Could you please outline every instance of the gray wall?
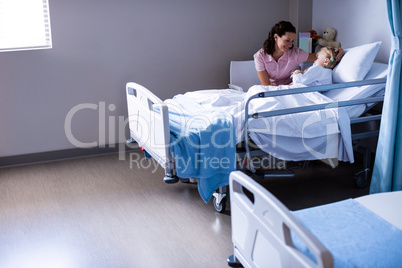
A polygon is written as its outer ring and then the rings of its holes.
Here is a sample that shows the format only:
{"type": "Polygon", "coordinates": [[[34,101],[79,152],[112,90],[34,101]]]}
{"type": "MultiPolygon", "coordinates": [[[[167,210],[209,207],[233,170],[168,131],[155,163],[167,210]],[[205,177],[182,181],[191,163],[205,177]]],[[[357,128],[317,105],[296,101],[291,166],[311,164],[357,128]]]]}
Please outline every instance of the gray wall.
{"type": "Polygon", "coordinates": [[[376,58],[378,62],[388,63],[391,44],[391,36],[387,13],[386,1],[372,0],[313,0],[313,17],[312,24],[314,29],[321,35],[326,27],[334,27],[338,32],[336,40],[341,42],[343,49],[377,41],[383,41],[376,58]]]}
{"type": "MultiPolygon", "coordinates": [[[[388,63],[391,45],[391,36],[387,12],[386,1],[372,0],[313,0],[313,16],[312,25],[321,35],[326,27],[334,27],[338,32],[336,40],[341,42],[343,48],[348,48],[377,41],[383,41],[375,60],[384,63],[388,63]]],[[[377,137],[361,141],[361,145],[368,146],[375,153],[377,145],[377,137]]],[[[371,122],[370,126],[357,126],[365,131],[378,129],[380,127],[375,122],[371,122]]],[[[377,106],[376,109],[381,109],[381,106],[377,106]]]]}
{"type": "Polygon", "coordinates": [[[260,48],[271,26],[279,20],[289,19],[289,1],[263,0],[244,1],[238,0],[170,0],[149,0],[145,1],[133,0],[108,1],[104,0],[50,0],[50,11],[53,40],[53,50],[25,51],[0,53],[0,157],[76,148],[67,139],[64,126],[65,119],[73,107],[87,103],[93,105],[77,112],[72,118],[72,133],[76,139],[90,146],[95,142],[101,145],[118,142],[118,117],[127,117],[125,93],[125,84],[130,81],[140,83],[155,92],[160,98],[164,99],[185,91],[207,88],[225,88],[229,80],[229,60],[248,60],[260,48]],[[105,121],[106,130],[98,130],[105,121]]]}
{"type": "Polygon", "coordinates": [[[123,141],[118,139],[119,132],[127,132],[127,128],[118,129],[118,117],[127,118],[127,113],[124,89],[127,82],[131,81],[143,84],[163,99],[186,91],[208,88],[225,88],[229,80],[229,60],[248,60],[261,46],[273,24],[280,20],[292,20],[300,31],[306,31],[310,24],[320,34],[328,25],[338,29],[338,39],[344,48],[380,40],[384,41],[376,60],[382,62],[388,62],[390,43],[390,37],[385,1],[371,0],[290,0],[286,1],[270,0],[256,0],[252,1],[228,0],[217,1],[175,0],[170,1],[154,0],[143,1],[133,0],[108,1],[104,0],[69,1],[50,0],[50,9],[53,44],[52,50],[9,52],[0,53],[0,157],[76,148],[66,137],[64,122],[70,110],[78,105],[89,104],[93,106],[79,111],[72,117],[72,133],[76,139],[90,147],[93,143],[112,144],[123,141]],[[312,21],[308,18],[312,1],[312,21]]]}
{"type": "MultiPolygon", "coordinates": [[[[290,0],[290,20],[295,27],[296,27],[297,34],[297,36],[299,32],[306,32],[312,29],[312,4],[313,0],[290,0]]],[[[298,37],[294,42],[295,46],[298,46],[298,37]]]]}

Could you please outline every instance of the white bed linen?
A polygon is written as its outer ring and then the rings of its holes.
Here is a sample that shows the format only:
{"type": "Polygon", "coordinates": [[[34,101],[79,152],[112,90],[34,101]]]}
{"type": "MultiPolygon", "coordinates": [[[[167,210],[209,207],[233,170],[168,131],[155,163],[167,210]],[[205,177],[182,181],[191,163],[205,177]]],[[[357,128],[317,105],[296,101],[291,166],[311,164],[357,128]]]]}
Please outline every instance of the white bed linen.
{"type": "MultiPolygon", "coordinates": [[[[331,110],[309,112],[262,119],[252,120],[249,126],[251,132],[250,137],[262,150],[280,159],[296,161],[335,158],[342,161],[354,161],[352,148],[349,118],[343,109],[329,109],[331,110]]],[[[245,98],[255,93],[271,89],[268,87],[254,86],[246,93],[230,89],[218,90],[203,90],[185,93],[185,96],[190,98],[210,109],[222,110],[228,112],[233,116],[236,133],[236,142],[244,141],[244,102],[245,98]]],[[[298,107],[304,105],[308,105],[325,103],[331,100],[319,93],[303,93],[296,96],[285,96],[253,100],[250,111],[269,111],[286,108],[298,107]]],[[[293,86],[282,86],[275,89],[285,89],[293,86]]]]}

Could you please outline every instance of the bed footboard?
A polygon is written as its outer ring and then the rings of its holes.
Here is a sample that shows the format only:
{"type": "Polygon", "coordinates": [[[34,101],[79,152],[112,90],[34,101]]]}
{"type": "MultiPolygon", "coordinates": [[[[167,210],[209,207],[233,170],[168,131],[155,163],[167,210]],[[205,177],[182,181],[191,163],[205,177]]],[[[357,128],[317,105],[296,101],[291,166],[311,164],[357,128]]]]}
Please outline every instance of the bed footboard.
{"type": "Polygon", "coordinates": [[[169,123],[168,108],[166,104],[150,91],[146,88],[136,83],[130,82],[126,84],[126,92],[128,109],[130,136],[131,140],[135,141],[165,169],[165,174],[164,181],[167,183],[174,183],[178,181],[178,178],[173,174],[174,166],[174,162],[170,153],[170,138],[169,123]]]}

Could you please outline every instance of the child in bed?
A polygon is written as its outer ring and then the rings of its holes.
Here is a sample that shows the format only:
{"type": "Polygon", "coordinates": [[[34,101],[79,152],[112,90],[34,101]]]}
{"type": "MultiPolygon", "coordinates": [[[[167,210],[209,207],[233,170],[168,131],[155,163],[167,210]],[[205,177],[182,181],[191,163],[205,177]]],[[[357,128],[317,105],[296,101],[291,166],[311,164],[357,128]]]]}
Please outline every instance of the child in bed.
{"type": "Polygon", "coordinates": [[[328,84],[332,84],[332,69],[339,63],[335,60],[336,54],[333,48],[324,47],[316,54],[317,58],[314,62],[313,66],[304,71],[297,70],[293,72],[292,76],[293,84],[294,85],[298,84],[302,84],[306,86],[314,86],[328,84]]]}
{"type": "MultiPolygon", "coordinates": [[[[263,86],[257,85],[252,87],[247,91],[246,95],[246,99],[258,93],[263,92],[271,91],[284,90],[301,87],[311,86],[315,86],[327,84],[332,84],[332,69],[337,65],[338,61],[335,60],[336,56],[335,50],[332,48],[324,47],[316,54],[317,58],[312,66],[304,71],[297,70],[292,73],[292,77],[293,83],[288,85],[270,86],[263,86]]],[[[304,93],[304,98],[322,98],[321,94],[317,95],[313,93],[304,93]]],[[[276,97],[284,106],[288,102],[293,102],[285,99],[288,98],[293,98],[290,94],[288,97],[276,97]]]]}

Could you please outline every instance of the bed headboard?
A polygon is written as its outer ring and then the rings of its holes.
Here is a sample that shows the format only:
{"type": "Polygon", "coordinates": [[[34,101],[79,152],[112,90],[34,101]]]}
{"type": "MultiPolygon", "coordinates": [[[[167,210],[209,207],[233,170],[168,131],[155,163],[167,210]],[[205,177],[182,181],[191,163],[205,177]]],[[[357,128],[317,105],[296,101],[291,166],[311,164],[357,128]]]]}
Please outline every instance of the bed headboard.
{"type": "Polygon", "coordinates": [[[229,87],[237,89],[246,92],[251,86],[255,85],[259,85],[260,83],[255,67],[254,60],[250,60],[248,61],[231,61],[230,66],[230,82],[229,87]]]}

